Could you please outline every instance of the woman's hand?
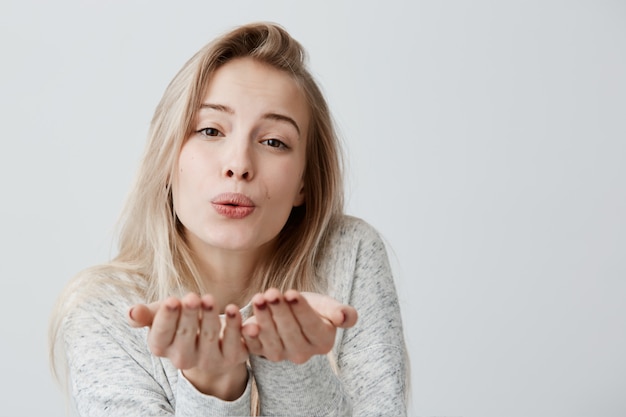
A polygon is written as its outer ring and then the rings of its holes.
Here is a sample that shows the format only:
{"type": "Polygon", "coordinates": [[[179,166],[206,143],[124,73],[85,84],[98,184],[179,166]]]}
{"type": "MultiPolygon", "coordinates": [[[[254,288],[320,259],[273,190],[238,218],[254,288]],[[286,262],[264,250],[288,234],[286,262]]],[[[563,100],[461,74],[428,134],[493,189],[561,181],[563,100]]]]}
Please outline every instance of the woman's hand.
{"type": "Polygon", "coordinates": [[[312,293],[301,293],[295,290],[289,290],[282,294],[278,289],[270,289],[262,294],[256,294],[252,300],[255,315],[244,322],[242,331],[249,353],[261,356],[273,361],[289,360],[297,364],[304,363],[314,355],[328,353],[333,347],[337,327],[348,328],[353,326],[357,320],[357,312],[353,307],[342,304],[328,296],[312,293]]]}
{"type": "Polygon", "coordinates": [[[225,309],[225,323],[223,327],[212,296],[204,295],[201,299],[197,294],[189,293],[181,300],[171,297],[162,302],[134,305],[129,312],[129,322],[134,327],[149,326],[148,343],[151,352],[156,356],[168,358],[200,392],[231,401],[238,398],[245,390],[248,376],[246,366],[248,351],[243,341],[241,331],[241,315],[236,305],[228,305],[225,309]]]}

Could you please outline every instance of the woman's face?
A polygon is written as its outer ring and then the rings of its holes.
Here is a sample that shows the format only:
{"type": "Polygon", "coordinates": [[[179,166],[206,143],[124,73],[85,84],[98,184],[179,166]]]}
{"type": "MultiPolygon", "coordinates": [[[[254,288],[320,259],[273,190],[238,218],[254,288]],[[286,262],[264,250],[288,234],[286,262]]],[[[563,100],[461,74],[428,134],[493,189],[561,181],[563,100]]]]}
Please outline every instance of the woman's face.
{"type": "Polygon", "coordinates": [[[176,214],[184,227],[187,239],[193,251],[198,254],[216,250],[238,251],[256,253],[273,241],[285,224],[293,207],[304,203],[303,179],[309,111],[305,98],[295,82],[287,74],[250,58],[239,58],[226,63],[215,72],[195,119],[194,132],[182,146],[173,183],[173,201],[176,214]]]}

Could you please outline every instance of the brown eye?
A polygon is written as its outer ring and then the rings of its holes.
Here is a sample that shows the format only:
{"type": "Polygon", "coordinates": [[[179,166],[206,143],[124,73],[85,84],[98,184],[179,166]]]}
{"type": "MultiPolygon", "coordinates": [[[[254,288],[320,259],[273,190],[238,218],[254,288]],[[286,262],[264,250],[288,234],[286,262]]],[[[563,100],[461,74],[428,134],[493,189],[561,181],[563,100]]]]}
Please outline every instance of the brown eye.
{"type": "Polygon", "coordinates": [[[210,128],[204,128],[197,131],[197,133],[199,133],[204,136],[209,136],[216,137],[214,136],[219,136],[222,134],[217,129],[208,127],[210,128]]]}
{"type": "Polygon", "coordinates": [[[268,146],[275,148],[283,149],[287,149],[287,146],[281,141],[277,139],[268,139],[261,142],[261,143],[265,144],[268,146]]]}

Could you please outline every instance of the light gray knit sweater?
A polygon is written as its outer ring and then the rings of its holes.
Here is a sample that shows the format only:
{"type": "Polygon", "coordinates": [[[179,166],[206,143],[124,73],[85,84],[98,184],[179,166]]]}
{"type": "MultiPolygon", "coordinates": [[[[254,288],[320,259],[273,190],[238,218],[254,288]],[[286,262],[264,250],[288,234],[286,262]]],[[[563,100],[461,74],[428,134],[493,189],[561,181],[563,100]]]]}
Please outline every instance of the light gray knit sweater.
{"type": "MultiPolygon", "coordinates": [[[[330,286],[329,295],[356,308],[359,314],[358,323],[352,328],[338,331],[333,351],[338,372],[334,372],[326,355],[313,356],[306,364],[297,365],[287,361],[275,363],[255,356],[251,357],[250,373],[254,375],[260,396],[262,415],[283,416],[405,416],[407,412],[405,398],[407,361],[399,305],[384,245],[376,231],[362,220],[346,216],[333,230],[331,241],[318,272],[328,277],[330,286]]],[[[237,416],[250,415],[251,377],[243,396],[230,403],[198,392],[167,359],[156,357],[150,353],[146,341],[147,329],[133,329],[127,324],[126,315],[131,302],[142,302],[137,296],[121,297],[102,287],[102,297],[92,297],[77,307],[65,318],[62,330],[71,381],[72,396],[80,416],[237,416]]],[[[244,308],[241,314],[248,315],[250,308],[244,308]]]]}

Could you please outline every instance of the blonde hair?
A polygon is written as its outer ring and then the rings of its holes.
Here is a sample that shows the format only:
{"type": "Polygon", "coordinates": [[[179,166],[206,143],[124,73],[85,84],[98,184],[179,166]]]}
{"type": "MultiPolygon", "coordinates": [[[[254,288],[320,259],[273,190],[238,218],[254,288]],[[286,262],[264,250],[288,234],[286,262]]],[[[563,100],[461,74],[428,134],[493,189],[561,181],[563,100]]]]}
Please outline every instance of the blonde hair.
{"type": "MultiPolygon", "coordinates": [[[[280,70],[289,75],[299,86],[310,108],[304,179],[305,204],[293,209],[284,227],[278,235],[276,252],[258,268],[256,279],[259,291],[272,287],[324,292],[327,284],[324,278],[316,275],[315,269],[319,254],[324,246],[330,224],[343,213],[343,191],[340,146],[334,130],[328,106],[320,90],[306,66],[306,52],[280,25],[269,23],[255,23],[236,28],[203,47],[181,69],[167,87],[152,120],[144,156],[123,213],[118,241],[119,253],[111,262],[82,273],[90,279],[102,281],[121,275],[134,277],[133,288],[139,289],[146,303],[183,291],[204,292],[201,280],[184,237],[182,225],[177,221],[172,202],[172,179],[181,147],[192,131],[192,123],[211,78],[218,68],[235,58],[249,57],[280,70]]],[[[89,294],[89,288],[72,288],[71,283],[59,300],[50,324],[50,356],[56,376],[55,348],[63,318],[71,307],[68,298],[80,293],[89,294]]],[[[80,285],[84,286],[89,280],[82,279],[80,285]]],[[[124,286],[118,279],[115,285],[124,286]]]]}
{"type": "Polygon", "coordinates": [[[114,261],[118,265],[147,279],[147,300],[151,301],[165,297],[175,288],[202,292],[202,285],[184,238],[181,225],[177,222],[172,203],[171,181],[180,149],[192,131],[192,124],[211,77],[218,68],[234,58],[249,57],[283,71],[291,76],[300,87],[310,107],[310,125],[308,132],[304,180],[305,204],[293,210],[278,238],[276,253],[259,272],[259,290],[273,287],[306,290],[320,289],[324,285],[314,273],[315,261],[329,224],[343,210],[343,195],[339,149],[327,105],[318,87],[306,68],[305,51],[285,30],[276,24],[260,23],[240,27],[208,44],[192,57],[169,84],[153,118],[147,148],[139,174],[125,211],[125,218],[119,241],[119,254],[114,261]]]}

